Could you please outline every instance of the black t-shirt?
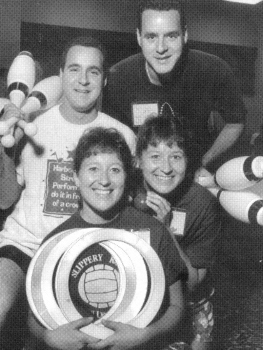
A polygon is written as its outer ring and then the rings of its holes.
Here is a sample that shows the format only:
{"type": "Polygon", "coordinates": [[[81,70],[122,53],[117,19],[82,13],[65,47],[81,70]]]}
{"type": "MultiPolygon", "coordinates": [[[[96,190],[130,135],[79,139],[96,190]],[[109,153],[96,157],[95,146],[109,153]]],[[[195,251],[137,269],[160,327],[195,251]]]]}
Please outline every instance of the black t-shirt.
{"type": "Polygon", "coordinates": [[[150,216],[139,211],[132,207],[127,206],[116,219],[104,225],[94,225],[87,222],[80,216],[79,212],[76,213],[46,236],[43,242],[58,233],[69,229],[78,228],[90,228],[94,227],[123,229],[129,231],[137,231],[147,229],[150,231],[150,244],[159,257],[162,263],[165,275],[166,285],[169,286],[181,279],[185,272],[185,265],[173,243],[169,233],[164,226],[155,219],[150,216]]]}
{"type": "MultiPolygon", "coordinates": [[[[220,244],[221,234],[221,225],[220,206],[216,199],[212,196],[210,192],[198,184],[194,183],[192,184],[186,180],[175,189],[166,199],[171,204],[172,210],[167,216],[166,225],[170,226],[171,231],[176,232],[175,236],[180,246],[189,258],[192,266],[198,269],[208,269],[206,277],[190,297],[192,302],[198,302],[204,298],[208,298],[212,291],[213,279],[213,274],[212,267],[215,261],[220,244]]],[[[141,186],[138,187],[136,195],[146,191],[143,186],[143,182],[141,178],[141,186]]],[[[152,210],[150,215],[156,215],[152,210]]]]}
{"type": "MultiPolygon", "coordinates": [[[[219,246],[221,235],[221,224],[220,207],[218,202],[208,190],[196,183],[191,184],[184,182],[172,193],[166,198],[171,205],[173,213],[169,215],[167,223],[174,232],[175,230],[175,236],[182,249],[190,259],[192,266],[196,268],[209,268],[213,265],[219,246]],[[174,216],[174,221],[171,220],[174,216]],[[176,225],[180,222],[179,226],[176,225]]],[[[137,189],[137,194],[145,191],[143,184],[137,189]]],[[[153,211],[151,215],[156,215],[153,211]]]]}
{"type": "Polygon", "coordinates": [[[208,149],[213,141],[211,136],[208,131],[208,121],[211,111],[218,111],[226,123],[244,123],[246,112],[242,98],[233,74],[227,63],[218,57],[199,51],[186,49],[186,52],[180,62],[180,66],[175,69],[172,82],[158,86],[149,82],[145,68],[145,59],[141,53],[129,57],[118,63],[112,67],[108,78],[108,82],[103,95],[103,111],[137,131],[137,128],[133,127],[132,108],[133,104],[150,103],[158,103],[159,111],[164,108],[166,112],[171,113],[170,109],[173,109],[174,114],[179,113],[182,118],[180,121],[192,134],[195,142],[199,143],[204,151],[208,149]]]}
{"type": "MultiPolygon", "coordinates": [[[[162,304],[157,314],[152,322],[160,318],[164,314],[168,307],[170,302],[169,295],[169,286],[170,286],[181,279],[185,279],[187,272],[185,264],[181,258],[177,249],[174,244],[170,235],[164,225],[163,225],[154,218],[130,206],[121,211],[118,217],[109,223],[102,225],[94,225],[87,222],[81,217],[79,212],[77,212],[54,230],[45,238],[43,243],[51,237],[63,231],[75,228],[91,228],[95,227],[106,228],[112,228],[121,229],[129,231],[137,231],[146,229],[150,231],[150,244],[157,254],[158,255],[163,267],[165,278],[165,293],[162,304]]],[[[102,248],[98,246],[97,252],[102,248]]],[[[83,307],[79,304],[79,310],[83,307]]],[[[95,317],[98,311],[96,311],[94,315],[95,317]]]]}

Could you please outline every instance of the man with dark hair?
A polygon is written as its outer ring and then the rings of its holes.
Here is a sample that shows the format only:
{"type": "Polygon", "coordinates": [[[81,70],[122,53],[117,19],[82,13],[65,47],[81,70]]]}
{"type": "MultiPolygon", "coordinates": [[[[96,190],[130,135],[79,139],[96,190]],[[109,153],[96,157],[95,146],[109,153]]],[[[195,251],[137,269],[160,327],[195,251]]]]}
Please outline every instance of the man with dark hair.
{"type": "Polygon", "coordinates": [[[107,68],[108,70],[107,61],[107,53],[105,48],[101,42],[96,38],[91,36],[79,36],[81,37],[74,38],[68,42],[65,46],[61,56],[60,63],[60,67],[63,71],[66,63],[67,55],[70,49],[74,46],[80,46],[89,47],[97,49],[102,53],[103,61],[103,68],[104,80],[107,76],[107,68]]]}
{"type": "Polygon", "coordinates": [[[177,119],[180,114],[180,123],[189,131],[193,138],[202,147],[202,166],[205,167],[227,151],[237,140],[241,134],[245,120],[246,111],[232,71],[226,62],[216,56],[188,48],[188,34],[182,4],[176,0],[147,0],[140,3],[138,17],[137,40],[143,52],[126,58],[112,67],[108,79],[108,83],[103,96],[103,110],[107,113],[136,130],[150,114],[160,114],[164,111],[177,119]],[[208,127],[208,121],[212,111],[218,111],[224,120],[225,125],[215,140],[209,132],[208,127]]]}
{"type": "MultiPolygon", "coordinates": [[[[13,211],[6,221],[0,235],[0,336],[2,340],[2,329],[11,310],[20,294],[24,289],[25,275],[30,261],[45,236],[74,213],[78,209],[79,195],[73,179],[73,152],[81,136],[86,129],[100,126],[118,129],[133,152],[135,148],[135,135],[128,127],[98,110],[97,103],[106,81],[104,71],[104,54],[100,43],[92,38],[81,37],[70,42],[65,51],[60,71],[63,93],[62,102],[36,118],[34,122],[37,126],[38,132],[25,146],[22,152],[20,163],[16,169],[18,184],[23,188],[20,198],[13,211]],[[40,152],[36,153],[36,148],[40,149],[40,152]]],[[[20,111],[14,105],[8,105],[4,119],[14,116],[20,116],[20,111]]],[[[7,168],[9,159],[6,155],[0,159],[4,160],[3,169],[7,168]]],[[[3,180],[0,175],[0,187],[3,180]]]]}

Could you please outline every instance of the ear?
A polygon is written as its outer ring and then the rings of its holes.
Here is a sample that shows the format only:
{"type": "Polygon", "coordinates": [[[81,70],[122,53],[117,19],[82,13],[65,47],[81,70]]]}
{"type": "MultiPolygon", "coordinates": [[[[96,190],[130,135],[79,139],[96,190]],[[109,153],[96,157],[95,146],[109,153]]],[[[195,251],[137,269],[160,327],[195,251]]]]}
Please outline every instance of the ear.
{"type": "Polygon", "coordinates": [[[74,171],[73,173],[74,181],[77,187],[80,187],[80,183],[77,173],[74,171]]]}
{"type": "Polygon", "coordinates": [[[136,169],[140,168],[140,159],[138,157],[134,157],[134,166],[136,169]]]}
{"type": "Polygon", "coordinates": [[[60,67],[59,75],[61,82],[62,80],[63,72],[61,68],[60,67]]]}
{"type": "Polygon", "coordinates": [[[138,45],[141,46],[141,35],[139,29],[137,28],[136,32],[138,45]]]}
{"type": "Polygon", "coordinates": [[[184,39],[185,45],[187,43],[188,39],[188,31],[186,27],[184,35],[184,39]]]}

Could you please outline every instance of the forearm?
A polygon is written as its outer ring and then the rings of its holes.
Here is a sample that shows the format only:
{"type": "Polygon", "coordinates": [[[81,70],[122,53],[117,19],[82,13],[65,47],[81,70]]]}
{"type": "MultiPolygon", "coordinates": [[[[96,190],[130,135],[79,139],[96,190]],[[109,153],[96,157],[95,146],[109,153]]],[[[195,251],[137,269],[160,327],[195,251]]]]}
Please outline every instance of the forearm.
{"type": "Polygon", "coordinates": [[[181,291],[181,282],[177,282],[169,288],[173,290],[171,297],[171,301],[169,306],[164,315],[157,321],[153,323],[145,329],[146,331],[146,337],[147,341],[151,343],[154,339],[154,344],[158,344],[160,348],[167,345],[170,342],[174,340],[179,332],[180,328],[179,326],[182,320],[183,316],[184,306],[183,297],[181,291]]]}
{"type": "Polygon", "coordinates": [[[45,338],[45,334],[47,330],[37,321],[31,312],[30,312],[28,320],[28,325],[31,336],[35,339],[37,343],[42,344],[44,343],[45,338]]]}
{"type": "Polygon", "coordinates": [[[183,315],[183,309],[174,305],[170,306],[165,315],[158,321],[151,325],[147,327],[146,337],[148,345],[155,343],[156,349],[165,347],[176,339],[178,339],[179,331],[180,327],[178,326],[182,319],[183,315]]]}
{"type": "Polygon", "coordinates": [[[187,289],[190,296],[192,292],[193,293],[194,293],[200,284],[204,281],[207,274],[207,269],[199,269],[192,267],[191,268],[191,274],[189,271],[189,267],[188,270],[189,273],[187,283],[187,289]]]}
{"type": "Polygon", "coordinates": [[[0,201],[0,209],[6,209],[12,205],[18,198],[21,192],[21,188],[16,179],[16,171],[14,162],[6,153],[3,146],[0,143],[0,194],[1,192],[0,201]]]}
{"type": "Polygon", "coordinates": [[[241,134],[243,130],[244,126],[243,124],[226,124],[216,139],[212,146],[203,157],[202,162],[202,164],[205,168],[205,166],[227,150],[228,149],[235,143],[241,134]]]}

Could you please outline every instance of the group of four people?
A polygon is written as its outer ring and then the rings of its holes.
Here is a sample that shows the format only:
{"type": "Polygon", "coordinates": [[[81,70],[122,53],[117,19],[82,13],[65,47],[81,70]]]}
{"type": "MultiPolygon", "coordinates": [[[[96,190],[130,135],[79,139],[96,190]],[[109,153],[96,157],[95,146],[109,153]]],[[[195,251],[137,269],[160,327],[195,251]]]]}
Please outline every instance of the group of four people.
{"type": "MultiPolygon", "coordinates": [[[[144,329],[137,329],[131,326],[105,321],[105,325],[115,330],[115,334],[100,343],[78,330],[92,320],[86,319],[60,327],[53,331],[44,330],[31,315],[29,324],[38,347],[60,349],[79,349],[86,345],[95,349],[109,348],[114,349],[147,348],[154,341],[159,349],[181,338],[184,304],[183,295],[187,296],[187,304],[193,318],[194,332],[187,340],[194,349],[206,349],[210,341],[213,324],[213,312],[210,297],[213,293],[211,272],[220,238],[220,214],[217,202],[204,188],[194,182],[195,173],[224,152],[235,142],[242,131],[245,111],[231,72],[227,65],[216,57],[192,50],[187,47],[187,30],[180,2],[173,0],[145,0],[140,8],[137,38],[143,52],[120,63],[107,72],[105,51],[96,39],[83,37],[75,39],[68,44],[62,56],[60,70],[63,92],[62,102],[35,119],[39,132],[27,142],[20,155],[20,163],[16,166],[0,144],[0,175],[1,207],[5,208],[17,200],[13,211],[6,221],[0,234],[0,332],[2,331],[18,299],[25,291],[24,284],[28,265],[44,238],[69,228],[102,227],[120,228],[128,230],[150,229],[150,241],[160,258],[164,268],[166,279],[166,296],[160,312],[154,322],[144,329]],[[209,112],[219,110],[227,123],[214,143],[208,142],[206,129],[209,112]],[[97,109],[103,89],[103,113],[97,109]],[[137,139],[131,128],[136,132],[140,128],[137,139]],[[156,114],[150,118],[145,117],[151,114],[156,114]]],[[[4,119],[21,113],[16,107],[10,105],[5,108],[4,119]]]]}

